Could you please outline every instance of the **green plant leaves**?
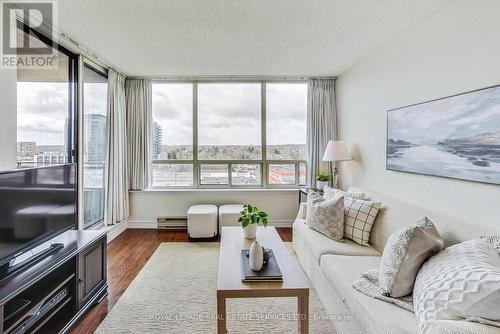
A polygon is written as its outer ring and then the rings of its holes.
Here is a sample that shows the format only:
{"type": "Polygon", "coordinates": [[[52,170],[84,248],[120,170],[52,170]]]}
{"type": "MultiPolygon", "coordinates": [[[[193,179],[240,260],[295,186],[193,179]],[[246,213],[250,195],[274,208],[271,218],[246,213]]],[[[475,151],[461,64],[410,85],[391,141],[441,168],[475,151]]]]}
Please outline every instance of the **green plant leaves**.
{"type": "Polygon", "coordinates": [[[257,224],[262,223],[263,227],[267,227],[268,223],[268,215],[267,213],[260,210],[256,207],[248,204],[245,204],[242,211],[241,210],[241,215],[238,220],[238,222],[241,222],[243,228],[249,225],[250,224],[257,224]]]}
{"type": "Polygon", "coordinates": [[[329,181],[330,178],[330,174],[326,172],[321,172],[321,171],[316,174],[316,180],[319,181],[329,181]]]}

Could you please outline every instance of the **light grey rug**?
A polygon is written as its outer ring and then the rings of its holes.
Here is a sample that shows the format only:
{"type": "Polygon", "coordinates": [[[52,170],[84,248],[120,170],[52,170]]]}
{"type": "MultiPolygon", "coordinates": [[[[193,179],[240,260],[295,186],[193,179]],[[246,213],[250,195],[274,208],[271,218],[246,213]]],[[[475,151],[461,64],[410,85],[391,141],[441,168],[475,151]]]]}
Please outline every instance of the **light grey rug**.
{"type": "MultiPolygon", "coordinates": [[[[99,327],[97,333],[216,333],[216,290],[219,250],[219,243],[162,243],[99,327]]],[[[296,298],[263,298],[259,299],[228,299],[227,304],[228,319],[227,326],[229,333],[293,333],[297,331],[297,322],[294,317],[297,309],[296,298]]],[[[310,290],[310,333],[335,333],[333,326],[326,314],[313,288],[310,290]]],[[[289,250],[293,254],[291,244],[287,243],[289,250]]]]}

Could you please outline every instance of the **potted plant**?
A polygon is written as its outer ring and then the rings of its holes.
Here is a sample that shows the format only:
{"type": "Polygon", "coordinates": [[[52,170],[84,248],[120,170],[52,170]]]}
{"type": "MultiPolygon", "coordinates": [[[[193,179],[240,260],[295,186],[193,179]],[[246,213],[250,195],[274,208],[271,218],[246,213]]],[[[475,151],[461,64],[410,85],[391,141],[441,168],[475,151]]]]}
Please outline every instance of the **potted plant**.
{"type": "Polygon", "coordinates": [[[255,239],[256,237],[257,225],[261,222],[264,227],[267,227],[268,221],[268,214],[251,205],[245,204],[241,213],[241,215],[238,220],[241,224],[243,229],[245,238],[250,239],[255,239]]]}
{"type": "Polygon", "coordinates": [[[325,186],[327,186],[330,178],[330,174],[326,172],[321,172],[321,171],[316,174],[316,183],[318,190],[323,190],[325,186]]]}

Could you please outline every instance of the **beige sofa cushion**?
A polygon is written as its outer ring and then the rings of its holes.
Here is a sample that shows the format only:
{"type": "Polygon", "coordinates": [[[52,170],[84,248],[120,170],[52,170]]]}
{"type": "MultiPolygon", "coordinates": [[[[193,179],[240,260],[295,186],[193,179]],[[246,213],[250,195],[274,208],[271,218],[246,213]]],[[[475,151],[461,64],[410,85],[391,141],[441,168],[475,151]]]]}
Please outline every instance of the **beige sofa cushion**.
{"type": "Polygon", "coordinates": [[[364,328],[369,329],[371,333],[400,334],[408,333],[415,334],[419,332],[415,315],[412,313],[393,304],[369,297],[356,290],[352,286],[353,282],[358,278],[360,273],[379,267],[380,257],[368,256],[324,255],[323,255],[320,262],[320,266],[323,272],[330,283],[345,300],[348,307],[362,324],[364,328]]]}
{"type": "Polygon", "coordinates": [[[321,256],[325,254],[339,254],[344,255],[367,256],[380,256],[381,254],[372,247],[368,247],[359,245],[350,240],[346,240],[343,242],[339,242],[331,239],[315,231],[308,227],[304,219],[298,219],[294,222],[293,229],[293,237],[302,239],[302,241],[315,259],[319,263],[321,256]]]}

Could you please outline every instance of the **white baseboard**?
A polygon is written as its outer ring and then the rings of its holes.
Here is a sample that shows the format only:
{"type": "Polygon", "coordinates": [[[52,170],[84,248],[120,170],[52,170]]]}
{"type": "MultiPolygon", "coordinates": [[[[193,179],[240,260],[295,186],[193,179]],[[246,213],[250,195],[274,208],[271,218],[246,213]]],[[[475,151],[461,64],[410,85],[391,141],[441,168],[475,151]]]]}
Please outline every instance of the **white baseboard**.
{"type": "Polygon", "coordinates": [[[291,228],[293,224],[293,221],[287,220],[276,220],[274,221],[269,221],[269,225],[274,226],[278,228],[291,228]]]}
{"type": "MultiPolygon", "coordinates": [[[[156,221],[128,221],[127,226],[127,228],[132,229],[156,229],[158,228],[157,223],[156,221]]],[[[293,221],[285,220],[276,220],[274,221],[269,221],[269,225],[274,226],[280,228],[291,228],[293,223],[293,221]]],[[[188,226],[175,226],[181,228],[186,227],[188,226]]]]}
{"type": "Polygon", "coordinates": [[[107,236],[107,242],[109,243],[117,237],[122,233],[128,228],[128,223],[129,222],[125,221],[123,222],[122,222],[112,226],[109,226],[109,228],[107,236]]]}
{"type": "Polygon", "coordinates": [[[158,228],[157,223],[156,221],[129,221],[128,224],[128,228],[131,229],[156,229],[158,228]]]}

